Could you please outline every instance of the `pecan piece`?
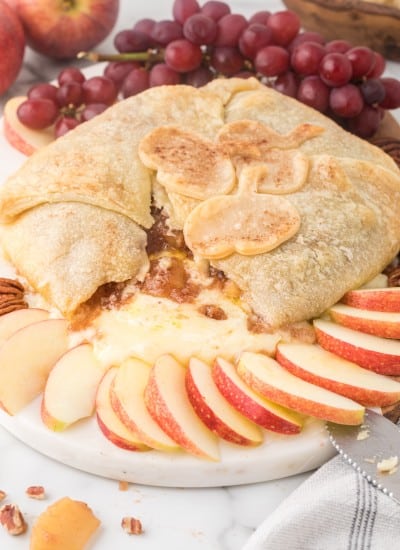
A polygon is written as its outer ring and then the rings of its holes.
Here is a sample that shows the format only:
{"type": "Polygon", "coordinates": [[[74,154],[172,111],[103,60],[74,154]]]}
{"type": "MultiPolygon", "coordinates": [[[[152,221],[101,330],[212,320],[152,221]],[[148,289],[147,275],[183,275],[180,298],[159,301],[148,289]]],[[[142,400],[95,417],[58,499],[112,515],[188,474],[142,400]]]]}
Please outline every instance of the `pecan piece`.
{"type": "Polygon", "coordinates": [[[17,506],[12,504],[8,504],[0,507],[0,523],[6,530],[10,535],[19,535],[24,533],[27,529],[27,525],[21,512],[17,506]]]}
{"type": "Polygon", "coordinates": [[[124,517],[121,522],[121,526],[125,532],[129,534],[130,535],[139,535],[143,533],[142,525],[139,519],[132,517],[124,517]]]}
{"type": "Polygon", "coordinates": [[[39,500],[43,500],[45,497],[45,491],[43,486],[29,486],[26,490],[26,495],[30,498],[39,500]]]}

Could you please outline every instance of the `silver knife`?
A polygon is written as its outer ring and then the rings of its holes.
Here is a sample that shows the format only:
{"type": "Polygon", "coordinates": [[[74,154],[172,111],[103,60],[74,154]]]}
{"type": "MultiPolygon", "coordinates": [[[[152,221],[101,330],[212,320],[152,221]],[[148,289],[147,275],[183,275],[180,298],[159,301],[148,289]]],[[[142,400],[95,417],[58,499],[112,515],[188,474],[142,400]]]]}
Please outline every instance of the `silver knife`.
{"type": "Polygon", "coordinates": [[[347,426],[327,422],[326,426],[332,443],[345,460],[372,484],[400,504],[400,431],[398,427],[385,417],[367,408],[363,424],[359,426],[347,426]]]}

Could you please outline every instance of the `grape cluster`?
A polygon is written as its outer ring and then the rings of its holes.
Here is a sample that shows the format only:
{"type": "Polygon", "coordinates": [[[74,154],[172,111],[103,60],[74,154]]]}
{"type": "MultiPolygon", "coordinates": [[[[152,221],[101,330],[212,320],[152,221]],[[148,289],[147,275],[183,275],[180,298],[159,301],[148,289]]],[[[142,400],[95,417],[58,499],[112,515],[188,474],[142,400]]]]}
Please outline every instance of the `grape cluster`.
{"type": "Polygon", "coordinates": [[[25,119],[45,121],[46,117],[53,122],[56,117],[57,136],[63,133],[67,125],[73,126],[101,111],[103,106],[113,103],[117,94],[124,99],[154,86],[184,83],[198,87],[220,76],[247,78],[254,75],[263,83],[312,107],[329,116],[350,131],[364,138],[371,137],[377,130],[385,110],[400,107],[400,82],[395,79],[382,77],[385,69],[385,60],[380,54],[366,47],[354,47],[345,40],[325,41],[320,34],[313,32],[301,32],[299,16],[288,10],[276,12],[260,11],[248,19],[239,14],[232,13],[228,4],[222,1],[211,0],[200,6],[197,0],[175,0],[173,6],[173,18],[169,20],[142,19],[134,24],[133,28],[120,31],[115,37],[114,44],[118,53],[103,56],[89,51],[88,58],[97,61],[109,61],[104,70],[104,83],[100,87],[100,92],[95,92],[94,79],[78,82],[80,89],[64,91],[64,83],[60,82],[56,99],[50,98],[56,106],[52,109],[30,105],[25,119]],[[116,91],[110,94],[110,102],[102,98],[112,82],[116,91]],[[71,105],[78,116],[70,117],[68,109],[71,105]],[[92,89],[92,95],[88,94],[87,88],[92,89]]]}
{"type": "Polygon", "coordinates": [[[33,86],[28,90],[27,99],[18,106],[17,115],[21,123],[32,129],[38,130],[43,129],[54,124],[55,137],[60,137],[81,123],[87,121],[103,111],[117,100],[118,90],[113,81],[103,76],[98,76],[86,79],[83,73],[76,67],[70,67],[59,72],[57,84],[41,83],[33,86]]]}

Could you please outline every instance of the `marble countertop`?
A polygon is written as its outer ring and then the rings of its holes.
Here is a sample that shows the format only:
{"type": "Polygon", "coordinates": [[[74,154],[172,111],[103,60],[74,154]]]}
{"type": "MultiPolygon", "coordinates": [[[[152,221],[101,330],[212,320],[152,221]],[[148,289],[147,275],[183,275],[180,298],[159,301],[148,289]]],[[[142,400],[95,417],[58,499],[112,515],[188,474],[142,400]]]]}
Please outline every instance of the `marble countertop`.
{"type": "MultiPolygon", "coordinates": [[[[117,481],[105,479],[67,467],[34,451],[0,428],[0,489],[8,494],[6,502],[17,503],[24,513],[29,526],[48,504],[64,496],[86,501],[102,522],[102,526],[89,548],[99,550],[108,550],[113,547],[122,550],[134,547],[143,550],[158,550],[162,548],[174,548],[178,550],[240,550],[263,519],[280,504],[309,474],[302,474],[278,480],[250,485],[204,489],[160,488],[129,484],[128,489],[122,492],[117,481]],[[134,516],[142,521],[144,534],[132,540],[119,526],[123,516],[134,516]],[[26,498],[25,490],[29,485],[44,485],[48,497],[43,502],[26,498]]],[[[17,81],[0,99],[0,115],[7,99],[12,96],[24,94],[29,86],[36,82],[50,80],[56,77],[63,64],[51,61],[27,49],[23,67],[17,81]]],[[[129,27],[138,19],[145,17],[164,19],[170,17],[172,0],[151,0],[147,2],[122,0],[119,18],[111,37],[100,45],[99,51],[113,51],[112,38],[117,30],[129,27]]],[[[232,0],[230,3],[234,12],[249,14],[261,9],[278,10],[284,7],[279,0],[232,0]]],[[[29,548],[29,533],[20,537],[11,537],[0,528],[0,548],[7,550],[22,550],[29,548]]],[[[391,63],[390,68],[392,72],[397,69],[391,63]]]]}

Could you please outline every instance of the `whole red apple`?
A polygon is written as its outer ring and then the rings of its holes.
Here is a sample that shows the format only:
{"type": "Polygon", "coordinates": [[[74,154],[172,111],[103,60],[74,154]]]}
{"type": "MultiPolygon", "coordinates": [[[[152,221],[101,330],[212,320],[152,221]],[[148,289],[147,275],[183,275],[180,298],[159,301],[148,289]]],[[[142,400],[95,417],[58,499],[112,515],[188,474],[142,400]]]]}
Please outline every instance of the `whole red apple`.
{"type": "Polygon", "coordinates": [[[91,49],[109,35],[116,21],[119,9],[119,0],[13,0],[18,14],[24,26],[27,43],[33,49],[47,56],[60,59],[74,58],[79,51],[91,49]]]}
{"type": "Polygon", "coordinates": [[[7,90],[16,78],[22,65],[25,43],[24,31],[21,23],[15,11],[4,1],[0,0],[0,52],[3,52],[0,56],[0,95],[7,90]]]}

